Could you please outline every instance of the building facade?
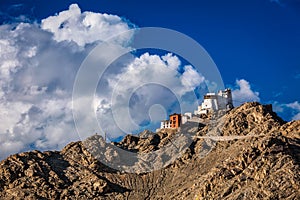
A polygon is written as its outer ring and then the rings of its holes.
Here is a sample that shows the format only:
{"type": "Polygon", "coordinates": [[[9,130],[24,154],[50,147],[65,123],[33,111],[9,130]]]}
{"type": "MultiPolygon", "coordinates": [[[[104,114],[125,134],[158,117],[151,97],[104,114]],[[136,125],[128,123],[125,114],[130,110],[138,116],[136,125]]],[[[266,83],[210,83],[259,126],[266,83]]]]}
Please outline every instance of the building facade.
{"type": "Polygon", "coordinates": [[[206,93],[208,94],[204,95],[204,99],[201,105],[199,107],[198,105],[198,110],[195,110],[194,113],[196,115],[207,114],[210,112],[216,111],[219,110],[228,110],[232,108],[233,108],[232,95],[231,90],[229,89],[227,89],[223,91],[221,90],[217,93],[206,93]]]}
{"type": "Polygon", "coordinates": [[[161,127],[160,127],[161,129],[170,128],[179,128],[181,124],[181,114],[177,114],[175,113],[171,115],[169,115],[169,120],[165,120],[161,122],[161,127]]]}
{"type": "Polygon", "coordinates": [[[185,124],[186,122],[192,118],[192,113],[188,112],[186,114],[185,112],[182,116],[181,114],[181,124],[185,124]]]}
{"type": "Polygon", "coordinates": [[[201,119],[199,115],[203,114],[207,115],[208,113],[220,110],[229,110],[233,108],[232,94],[230,89],[224,89],[226,90],[221,90],[217,93],[208,93],[204,95],[204,99],[202,103],[198,107],[198,109],[194,111],[194,116],[192,113],[188,112],[181,115],[182,114],[177,114],[175,113],[171,115],[169,115],[169,120],[167,120],[161,121],[161,125],[159,130],[164,129],[175,129],[180,127],[181,125],[186,123],[190,121],[191,122],[197,122],[201,119]]]}

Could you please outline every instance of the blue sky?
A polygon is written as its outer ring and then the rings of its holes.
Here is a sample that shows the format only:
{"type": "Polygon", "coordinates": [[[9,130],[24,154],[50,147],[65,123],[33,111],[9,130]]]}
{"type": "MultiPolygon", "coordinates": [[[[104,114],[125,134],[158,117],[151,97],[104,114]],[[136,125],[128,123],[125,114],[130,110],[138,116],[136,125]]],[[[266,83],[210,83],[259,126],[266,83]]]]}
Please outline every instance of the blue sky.
{"type": "Polygon", "coordinates": [[[225,83],[229,85],[234,82],[236,78],[244,78],[250,81],[256,89],[260,91],[261,98],[266,101],[270,100],[281,101],[295,101],[299,99],[299,95],[295,94],[299,85],[300,63],[299,59],[300,53],[300,1],[296,0],[276,1],[269,0],[229,1],[181,1],[133,1],[112,0],[82,1],[54,1],[50,5],[44,1],[32,1],[1,1],[1,12],[6,14],[9,7],[9,15],[16,17],[21,14],[26,15],[29,19],[38,21],[62,10],[67,9],[71,3],[78,3],[82,10],[113,14],[126,18],[138,26],[143,27],[149,26],[170,28],[190,36],[204,46],[218,66],[225,83]]]}
{"type": "MultiPolygon", "coordinates": [[[[101,40],[120,29],[124,31],[132,28],[132,24],[138,27],[161,27],[176,30],[192,38],[204,47],[216,64],[222,76],[225,86],[233,88],[237,103],[254,100],[264,103],[272,103],[276,112],[286,120],[300,119],[299,87],[300,75],[300,0],[274,0],[228,1],[214,0],[208,1],[194,0],[178,1],[154,0],[150,1],[118,0],[62,1],[58,0],[49,2],[33,0],[22,1],[14,0],[6,0],[0,2],[0,40],[1,71],[0,75],[1,99],[0,106],[6,114],[0,117],[6,120],[0,128],[0,142],[2,154],[0,158],[13,153],[32,148],[45,149],[57,149],[63,147],[66,143],[78,139],[78,136],[65,136],[65,132],[73,132],[71,107],[69,102],[76,73],[81,63],[91,50],[101,40]],[[110,16],[106,19],[105,33],[99,35],[97,26],[83,37],[81,19],[90,15],[91,19],[104,20],[88,13],[82,14],[86,11],[93,13],[106,13],[110,16]],[[67,15],[79,17],[74,21],[69,21],[73,33],[68,33],[54,27],[56,22],[64,17],[59,17],[61,11],[68,11],[67,15]],[[72,9],[68,7],[72,4],[78,4],[72,9]]],[[[176,56],[163,54],[155,55],[153,51],[149,54],[125,56],[123,61],[116,62],[103,84],[109,85],[103,90],[110,94],[109,84],[120,82],[124,85],[130,85],[124,78],[131,75],[130,66],[142,66],[146,63],[182,69],[179,75],[180,80],[187,78],[190,82],[182,81],[184,88],[178,95],[187,95],[191,90],[191,84],[196,83],[202,84],[202,75],[196,76],[183,60],[178,61],[176,56]],[[117,69],[120,63],[124,65],[122,70],[117,69]]],[[[100,103],[96,109],[105,114],[109,108],[108,100],[99,94],[98,99],[100,103]]],[[[151,100],[147,108],[154,102],[167,103],[162,99],[167,99],[161,91],[161,98],[151,100]]],[[[145,119],[137,115],[136,119],[137,123],[145,123],[145,119]]],[[[172,83],[177,81],[172,76],[167,80],[172,83]]],[[[127,36],[118,39],[123,41],[130,40],[127,36]]],[[[127,130],[132,130],[121,123],[120,126],[127,130]]],[[[100,116],[101,121],[110,120],[100,116]]],[[[139,99],[147,98],[141,95],[139,99]]],[[[124,86],[123,90],[129,89],[124,86]]],[[[143,94],[143,90],[138,91],[143,94]]],[[[96,131],[92,129],[87,131],[96,131]]]]}

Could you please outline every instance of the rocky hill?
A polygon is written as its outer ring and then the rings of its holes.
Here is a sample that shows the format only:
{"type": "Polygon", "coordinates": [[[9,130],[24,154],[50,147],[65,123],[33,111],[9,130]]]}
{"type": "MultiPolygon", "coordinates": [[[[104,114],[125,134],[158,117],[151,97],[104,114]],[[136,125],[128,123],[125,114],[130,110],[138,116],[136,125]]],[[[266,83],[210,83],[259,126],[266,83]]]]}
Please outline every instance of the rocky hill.
{"type": "Polygon", "coordinates": [[[156,134],[146,131],[137,136],[128,135],[120,143],[106,144],[100,135],[95,135],[82,142],[75,142],[68,145],[61,151],[44,152],[34,151],[13,155],[0,162],[0,199],[300,199],[300,121],[285,122],[276,115],[269,106],[265,106],[258,103],[247,103],[230,111],[216,122],[208,124],[197,125],[189,123],[178,133],[171,131],[161,131],[156,134]],[[182,154],[169,164],[162,159],[151,160],[149,156],[144,158],[150,159],[154,165],[150,166],[138,159],[129,162],[125,152],[137,155],[148,155],[152,152],[157,152],[158,157],[175,156],[174,151],[160,151],[173,140],[188,144],[180,149],[182,154]],[[109,164],[116,161],[122,164],[127,161],[129,167],[118,170],[109,164]],[[125,153],[121,154],[113,148],[123,149],[125,153]],[[160,166],[154,170],[144,171],[154,166],[160,166]],[[98,160],[104,160],[105,165],[98,160]]]}

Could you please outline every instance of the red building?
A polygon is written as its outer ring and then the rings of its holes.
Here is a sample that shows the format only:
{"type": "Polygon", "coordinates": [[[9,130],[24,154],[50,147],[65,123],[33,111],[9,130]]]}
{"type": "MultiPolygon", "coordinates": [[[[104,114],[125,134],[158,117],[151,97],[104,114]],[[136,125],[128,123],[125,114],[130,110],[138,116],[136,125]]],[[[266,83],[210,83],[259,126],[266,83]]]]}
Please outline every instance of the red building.
{"type": "Polygon", "coordinates": [[[181,114],[177,114],[175,113],[170,115],[169,116],[169,120],[163,120],[161,123],[161,129],[170,128],[179,128],[181,124],[181,114]]]}
{"type": "Polygon", "coordinates": [[[179,128],[181,124],[181,114],[177,114],[176,113],[169,115],[170,123],[170,128],[179,128]]]}

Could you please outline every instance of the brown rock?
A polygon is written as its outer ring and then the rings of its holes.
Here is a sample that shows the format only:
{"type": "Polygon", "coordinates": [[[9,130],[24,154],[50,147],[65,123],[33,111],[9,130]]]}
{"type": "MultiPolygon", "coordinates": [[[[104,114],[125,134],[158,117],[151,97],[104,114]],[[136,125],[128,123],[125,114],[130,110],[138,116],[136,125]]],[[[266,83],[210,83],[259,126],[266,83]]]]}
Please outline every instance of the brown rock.
{"type": "MultiPolygon", "coordinates": [[[[286,123],[282,120],[271,110],[270,106],[264,106],[257,103],[247,103],[230,111],[222,120],[224,126],[220,126],[220,122],[210,126],[195,126],[191,124],[181,130],[199,136],[205,136],[210,131],[214,131],[222,136],[249,136],[242,139],[229,140],[214,142],[210,140],[195,138],[189,148],[173,163],[163,169],[141,174],[119,172],[106,166],[93,156],[97,155],[103,159],[120,162],[125,158],[116,152],[111,144],[106,144],[101,136],[93,136],[82,142],[75,142],[68,144],[61,152],[44,152],[34,151],[13,155],[0,162],[0,199],[116,199],[300,199],[300,172],[299,168],[300,158],[300,120],[286,123]],[[203,150],[208,144],[213,148],[201,157],[203,150]]],[[[123,141],[113,144],[127,151],[138,153],[145,153],[158,151],[170,143],[171,139],[179,135],[173,130],[163,130],[155,134],[149,131],[142,132],[139,137],[130,135],[125,137],[123,141]]],[[[142,167],[143,163],[137,163],[142,167]]],[[[162,161],[158,159],[158,164],[162,161]]]]}

